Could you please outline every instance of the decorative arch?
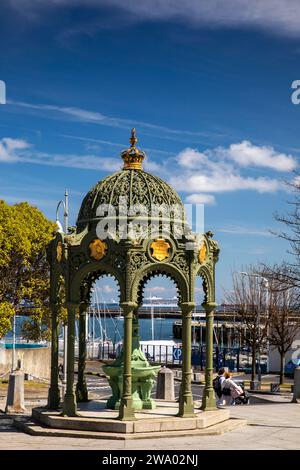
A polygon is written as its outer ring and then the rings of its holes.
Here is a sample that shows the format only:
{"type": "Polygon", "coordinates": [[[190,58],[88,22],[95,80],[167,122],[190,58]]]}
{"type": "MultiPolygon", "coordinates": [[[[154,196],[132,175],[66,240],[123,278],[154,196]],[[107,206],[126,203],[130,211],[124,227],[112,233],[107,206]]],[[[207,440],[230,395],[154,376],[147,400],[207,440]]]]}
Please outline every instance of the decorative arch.
{"type": "Polygon", "coordinates": [[[120,285],[116,277],[111,274],[106,274],[108,273],[101,271],[103,270],[94,271],[89,273],[86,277],[81,283],[80,289],[80,293],[81,303],[85,303],[83,304],[88,305],[91,303],[92,292],[93,286],[97,280],[98,280],[107,276],[113,278],[117,285],[118,296],[119,302],[120,303],[121,296],[120,285]]]}
{"type": "Polygon", "coordinates": [[[65,281],[65,277],[63,272],[59,270],[51,270],[50,275],[50,296],[49,294],[50,303],[56,304],[59,293],[60,280],[61,276],[65,281]]]}
{"type": "Polygon", "coordinates": [[[68,298],[70,302],[75,303],[80,303],[82,300],[82,292],[81,288],[83,283],[90,282],[92,283],[101,277],[105,276],[109,276],[113,277],[116,281],[118,285],[119,291],[120,302],[124,301],[126,297],[125,290],[125,282],[124,278],[119,271],[112,266],[108,264],[99,263],[95,262],[90,262],[79,269],[71,279],[70,282],[68,292],[68,298]]]}
{"type": "Polygon", "coordinates": [[[172,280],[175,284],[177,289],[178,295],[178,304],[189,301],[189,287],[188,282],[184,275],[174,266],[162,263],[158,263],[154,265],[150,265],[146,266],[139,271],[135,276],[132,283],[131,294],[131,299],[139,305],[142,303],[144,293],[143,293],[145,285],[151,278],[161,275],[165,276],[172,280]]]}
{"type": "MultiPolygon", "coordinates": [[[[49,244],[48,257],[51,268],[51,283],[50,292],[53,324],[52,335],[52,363],[51,384],[48,403],[50,407],[57,408],[59,404],[58,369],[58,323],[56,299],[59,275],[63,275],[65,282],[68,317],[67,387],[63,405],[63,412],[69,416],[77,416],[76,401],[74,393],[75,325],[78,309],[80,324],[80,345],[79,350],[77,399],[87,394],[84,381],[85,353],[84,318],[86,312],[92,284],[98,278],[106,275],[114,277],[119,287],[120,297],[120,306],[124,313],[124,341],[123,356],[115,361],[113,375],[118,378],[115,387],[121,383],[119,420],[134,419],[134,399],[132,389],[134,383],[132,370],[136,357],[149,372],[151,368],[145,357],[140,356],[139,341],[137,333],[138,309],[143,300],[145,284],[148,280],[158,275],[168,276],[175,284],[178,292],[178,299],[182,315],[182,338],[183,364],[182,384],[179,403],[179,416],[193,416],[194,408],[191,386],[191,330],[192,312],[195,307],[194,298],[194,287],[197,275],[203,279],[207,328],[209,332],[206,348],[209,353],[206,363],[206,387],[204,395],[205,409],[214,408],[215,404],[212,383],[213,314],[215,295],[215,264],[218,259],[219,249],[211,231],[201,234],[193,233],[191,229],[179,234],[175,223],[170,223],[170,234],[161,230],[156,234],[145,233],[136,238],[127,235],[122,238],[122,232],[112,238],[98,238],[97,223],[100,218],[96,215],[99,202],[111,203],[117,210],[120,196],[129,196],[127,207],[145,203],[149,211],[148,216],[153,217],[154,204],[166,204],[168,208],[176,204],[183,205],[174,189],[159,178],[143,171],[142,164],[145,153],[136,147],[137,139],[134,128],[130,140],[131,146],[120,154],[125,164],[121,171],[99,182],[88,194],[81,207],[76,226],[65,233],[57,233],[53,241],[49,244]],[[133,360],[134,350],[137,354],[133,360]]],[[[116,223],[124,220],[116,210],[116,223]]],[[[147,405],[151,404],[151,390],[149,389],[147,405]]]]}
{"type": "Polygon", "coordinates": [[[204,303],[214,302],[215,300],[215,289],[214,280],[210,270],[207,266],[201,266],[196,275],[201,277],[203,281],[204,301],[204,303]]]}
{"type": "Polygon", "coordinates": [[[153,279],[160,276],[165,277],[174,282],[176,288],[178,304],[179,305],[181,301],[180,289],[178,283],[175,278],[173,278],[170,274],[166,273],[162,273],[158,271],[152,271],[140,281],[138,288],[137,297],[137,301],[138,305],[142,305],[144,298],[144,290],[148,282],[153,279]]]}

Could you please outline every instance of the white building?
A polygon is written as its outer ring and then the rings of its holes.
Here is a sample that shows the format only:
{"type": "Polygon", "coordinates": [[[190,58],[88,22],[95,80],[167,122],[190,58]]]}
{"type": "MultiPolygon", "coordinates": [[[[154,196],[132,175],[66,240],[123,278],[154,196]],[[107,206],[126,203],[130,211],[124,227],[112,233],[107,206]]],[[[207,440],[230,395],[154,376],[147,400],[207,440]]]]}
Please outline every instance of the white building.
{"type": "MultiPolygon", "coordinates": [[[[271,346],[270,347],[268,359],[268,371],[270,372],[279,373],[280,371],[280,356],[277,349],[271,346]]],[[[292,359],[292,355],[296,356],[298,359],[300,356],[300,329],[294,341],[293,346],[286,354],[285,359],[285,364],[286,364],[292,359]]]]}

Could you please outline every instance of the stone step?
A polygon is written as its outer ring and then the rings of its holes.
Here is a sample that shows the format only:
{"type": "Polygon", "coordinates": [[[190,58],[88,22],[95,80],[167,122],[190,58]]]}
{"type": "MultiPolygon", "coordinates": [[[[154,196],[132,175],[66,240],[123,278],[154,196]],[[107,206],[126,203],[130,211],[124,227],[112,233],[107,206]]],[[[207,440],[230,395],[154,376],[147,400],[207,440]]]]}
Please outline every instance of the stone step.
{"type": "Polygon", "coordinates": [[[248,420],[242,419],[231,418],[225,421],[208,427],[204,429],[183,430],[175,431],[165,431],[146,433],[141,432],[128,434],[120,433],[110,433],[91,431],[73,430],[46,428],[31,420],[27,420],[23,418],[14,419],[14,426],[18,429],[26,433],[34,436],[63,437],[77,438],[98,439],[124,440],[147,439],[165,438],[195,435],[199,436],[220,435],[234,430],[246,425],[248,420]]]}
{"type": "MultiPolygon", "coordinates": [[[[161,409],[153,410],[153,414],[145,413],[138,413],[135,421],[122,421],[110,418],[111,414],[106,410],[97,413],[98,416],[86,416],[83,411],[82,414],[76,417],[71,417],[63,416],[57,412],[46,410],[42,408],[36,408],[32,410],[32,418],[35,422],[39,422],[42,426],[46,426],[55,429],[60,429],[97,432],[124,434],[149,433],[172,431],[182,431],[202,429],[215,425],[228,420],[230,415],[229,410],[225,409],[206,412],[197,412],[194,416],[181,418],[174,415],[166,415],[164,410],[164,415],[157,414],[161,409]]],[[[170,408],[174,413],[174,408],[170,408]]],[[[169,410],[166,406],[165,410],[169,410]]]]}

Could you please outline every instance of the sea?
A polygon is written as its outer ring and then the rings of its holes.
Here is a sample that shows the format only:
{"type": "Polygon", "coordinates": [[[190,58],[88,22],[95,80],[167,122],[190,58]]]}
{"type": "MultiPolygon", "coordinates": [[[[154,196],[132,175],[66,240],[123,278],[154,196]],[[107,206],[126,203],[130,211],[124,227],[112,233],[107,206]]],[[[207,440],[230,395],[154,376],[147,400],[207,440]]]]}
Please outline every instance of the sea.
{"type": "MultiPolygon", "coordinates": [[[[122,318],[108,316],[100,318],[96,316],[93,318],[89,316],[88,329],[88,333],[90,338],[110,340],[114,342],[118,342],[122,340],[123,336],[124,319],[122,318]]],[[[153,329],[152,326],[152,322],[151,318],[142,318],[139,320],[140,332],[140,340],[144,341],[151,340],[173,340],[173,333],[172,329],[175,318],[153,318],[153,329]]],[[[18,315],[16,318],[16,337],[21,338],[22,325],[24,321],[28,321],[29,317],[27,316],[18,315]]],[[[11,329],[4,338],[7,342],[12,339],[13,333],[11,329]]],[[[78,336],[78,322],[76,322],[76,332],[78,336]]]]}

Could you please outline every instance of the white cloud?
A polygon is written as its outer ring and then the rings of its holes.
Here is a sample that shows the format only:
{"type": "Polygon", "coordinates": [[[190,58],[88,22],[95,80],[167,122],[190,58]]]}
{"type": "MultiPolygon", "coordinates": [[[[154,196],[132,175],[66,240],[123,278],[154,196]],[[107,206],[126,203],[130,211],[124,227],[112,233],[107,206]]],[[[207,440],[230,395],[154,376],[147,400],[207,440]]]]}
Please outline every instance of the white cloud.
{"type": "Polygon", "coordinates": [[[217,192],[217,193],[241,190],[254,190],[261,193],[268,192],[274,192],[281,188],[282,185],[280,181],[264,177],[252,178],[254,177],[244,177],[238,174],[230,174],[222,169],[219,171],[215,171],[209,175],[197,174],[189,175],[186,177],[182,175],[171,178],[171,182],[179,191],[190,192],[217,192]]]}
{"type": "Polygon", "coordinates": [[[236,235],[256,236],[271,237],[273,236],[271,232],[269,230],[250,227],[249,226],[229,225],[231,226],[226,226],[222,228],[217,229],[218,232],[236,235]]]}
{"type": "Polygon", "coordinates": [[[120,159],[90,155],[57,154],[42,153],[37,152],[27,155],[21,160],[30,163],[41,164],[53,166],[61,166],[65,167],[82,169],[91,170],[110,171],[110,172],[119,170],[121,166],[122,161],[121,163],[120,159]]]}
{"type": "Polygon", "coordinates": [[[23,150],[28,149],[30,145],[25,141],[21,139],[14,139],[6,137],[7,138],[2,138],[0,141],[0,162],[11,163],[18,161],[23,150]]]}
{"type": "Polygon", "coordinates": [[[162,286],[154,286],[150,287],[146,287],[145,290],[146,295],[148,295],[154,293],[166,293],[169,289],[169,288],[162,286]]]}
{"type": "Polygon", "coordinates": [[[192,169],[194,168],[198,168],[201,166],[206,165],[209,163],[207,154],[200,152],[197,149],[187,148],[186,149],[179,153],[177,157],[178,164],[184,167],[192,169]]]}
{"type": "Polygon", "coordinates": [[[269,29],[276,33],[299,36],[300,26],[299,4],[298,0],[228,0],[221,2],[217,0],[202,1],[196,0],[143,0],[141,3],[134,0],[109,0],[109,4],[113,4],[129,12],[133,15],[142,19],[159,20],[180,20],[195,25],[205,25],[209,27],[222,27],[235,28],[256,27],[264,30],[269,29]]]}
{"type": "MultiPolygon", "coordinates": [[[[45,13],[49,7],[74,6],[85,6],[97,8],[106,7],[114,7],[128,22],[151,21],[178,21],[195,27],[204,26],[211,28],[257,28],[264,31],[269,30],[276,34],[299,37],[300,29],[299,0],[228,0],[221,2],[217,0],[202,1],[196,0],[144,0],[139,2],[133,0],[49,0],[45,3],[40,0],[7,0],[19,13],[34,18],[39,14],[45,13]]],[[[101,21],[98,28],[101,28],[101,21]]]]}
{"type": "Polygon", "coordinates": [[[231,144],[228,148],[218,147],[202,151],[191,148],[186,148],[175,157],[182,170],[181,172],[175,172],[170,179],[170,183],[179,191],[191,193],[186,199],[187,202],[196,203],[205,203],[210,204],[214,203],[214,196],[206,193],[218,193],[245,190],[249,190],[256,191],[260,193],[273,193],[283,188],[283,183],[279,180],[268,175],[261,175],[257,177],[242,174],[241,170],[246,168],[259,167],[286,173],[294,170],[297,166],[297,161],[293,156],[277,152],[272,146],[257,146],[246,140],[239,143],[231,144]]]}
{"type": "Polygon", "coordinates": [[[296,186],[299,187],[300,187],[300,175],[296,175],[298,176],[295,176],[291,182],[291,184],[296,186]]]}
{"type": "Polygon", "coordinates": [[[213,168],[217,159],[219,164],[227,166],[226,160],[231,160],[240,167],[248,167],[252,166],[269,168],[281,172],[286,172],[293,171],[297,166],[297,160],[292,155],[278,152],[271,146],[260,146],[252,144],[250,141],[245,140],[241,142],[232,144],[227,148],[219,147],[201,152],[197,149],[187,148],[178,154],[177,161],[182,166],[191,169],[198,169],[203,166],[213,168]]]}
{"type": "MultiPolygon", "coordinates": [[[[90,154],[79,155],[73,154],[60,154],[41,152],[34,149],[32,145],[24,140],[8,138],[3,138],[0,142],[0,162],[5,163],[15,163],[19,162],[24,163],[30,163],[42,165],[59,166],[64,167],[112,172],[120,170],[122,166],[122,159],[119,157],[103,157],[90,154]]],[[[159,173],[162,167],[154,161],[146,159],[144,163],[144,166],[146,170],[159,173]]]]}
{"type": "Polygon", "coordinates": [[[206,194],[196,193],[188,196],[187,197],[185,200],[185,202],[193,204],[204,204],[211,205],[215,203],[215,197],[212,195],[206,194]]]}
{"type": "Polygon", "coordinates": [[[71,106],[72,107],[43,104],[37,104],[8,100],[6,105],[11,105],[22,109],[41,114],[46,114],[47,117],[58,116],[73,120],[112,127],[127,129],[138,126],[139,128],[158,133],[166,138],[172,139],[176,138],[182,140],[183,137],[190,138],[218,138],[222,135],[220,134],[212,132],[198,131],[194,131],[179,129],[175,129],[147,122],[130,119],[126,119],[117,117],[111,117],[98,112],[88,110],[71,106]]]}
{"type": "Polygon", "coordinates": [[[260,146],[254,145],[250,142],[245,140],[239,143],[230,145],[228,149],[219,148],[220,153],[234,161],[239,165],[245,167],[253,165],[254,166],[270,168],[277,171],[286,172],[293,171],[297,166],[296,159],[291,155],[276,152],[272,146],[260,146]]]}
{"type": "Polygon", "coordinates": [[[98,290],[101,292],[101,291],[106,294],[108,294],[115,293],[117,289],[116,290],[116,286],[112,286],[107,284],[103,285],[100,286],[98,290]]]}
{"type": "MultiPolygon", "coordinates": [[[[280,180],[263,175],[256,177],[242,174],[240,170],[251,164],[263,166],[281,171],[286,170],[291,165],[295,166],[296,162],[292,156],[278,153],[271,147],[263,147],[253,146],[249,141],[245,141],[240,144],[233,144],[226,149],[219,147],[215,149],[200,152],[196,149],[186,148],[176,158],[178,165],[171,164],[167,159],[163,165],[150,160],[145,162],[145,167],[150,170],[169,180],[170,184],[180,191],[187,193],[185,201],[189,203],[200,204],[215,204],[215,199],[214,193],[219,193],[246,190],[250,190],[262,193],[273,193],[281,189],[287,189],[280,180]],[[238,157],[246,148],[245,157],[242,157],[243,163],[241,168],[241,161],[238,157]],[[262,156],[258,163],[258,155],[262,156]],[[173,173],[170,174],[170,167],[173,173]],[[240,154],[237,149],[241,149],[240,154]]],[[[0,162],[11,163],[18,162],[92,170],[112,172],[119,170],[122,166],[122,160],[119,158],[103,157],[91,154],[80,155],[74,154],[53,154],[38,151],[29,143],[21,139],[14,139],[6,137],[0,140],[0,162]]]]}
{"type": "Polygon", "coordinates": [[[0,140],[0,162],[5,163],[17,163],[17,162],[38,164],[42,165],[59,166],[92,170],[109,171],[115,171],[121,168],[122,161],[118,158],[103,157],[87,154],[89,155],[59,154],[52,154],[39,152],[33,149],[32,145],[24,140],[5,137],[0,140]]]}

